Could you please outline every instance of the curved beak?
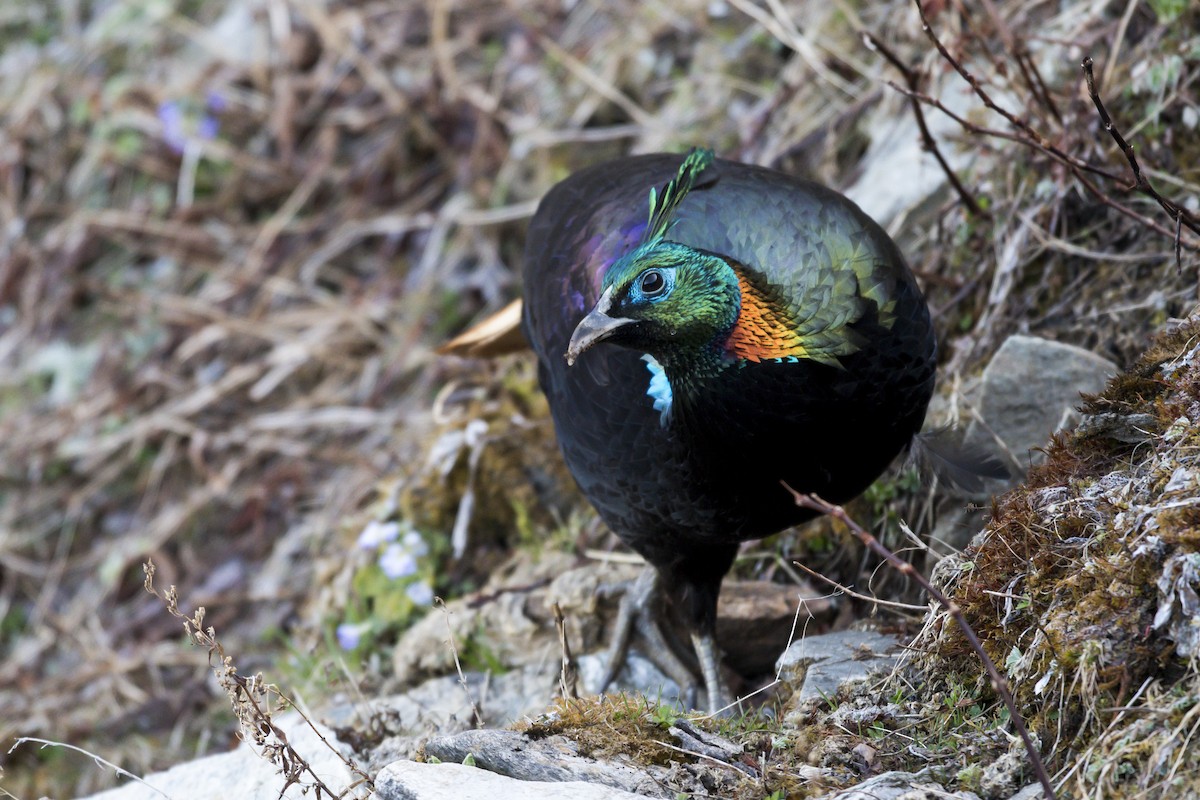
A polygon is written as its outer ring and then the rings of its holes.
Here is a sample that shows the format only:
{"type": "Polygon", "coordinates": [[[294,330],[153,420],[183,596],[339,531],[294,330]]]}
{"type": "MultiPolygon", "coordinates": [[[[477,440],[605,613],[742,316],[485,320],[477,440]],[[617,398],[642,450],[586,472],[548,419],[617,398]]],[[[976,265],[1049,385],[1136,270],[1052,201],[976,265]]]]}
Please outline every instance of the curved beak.
{"type": "Polygon", "coordinates": [[[591,312],[580,321],[574,331],[566,353],[566,359],[569,366],[573,365],[580,355],[594,345],[610,337],[620,328],[633,322],[632,319],[610,317],[607,312],[611,309],[611,287],[604,292],[591,312]]]}

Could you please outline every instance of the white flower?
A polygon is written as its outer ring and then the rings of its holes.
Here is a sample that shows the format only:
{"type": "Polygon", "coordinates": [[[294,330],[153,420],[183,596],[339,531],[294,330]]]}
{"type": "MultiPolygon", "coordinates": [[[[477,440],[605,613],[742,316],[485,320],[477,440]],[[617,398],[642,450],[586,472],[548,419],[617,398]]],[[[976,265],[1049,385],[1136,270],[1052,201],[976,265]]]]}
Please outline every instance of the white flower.
{"type": "Polygon", "coordinates": [[[380,567],[388,578],[395,579],[412,575],[417,571],[418,566],[415,558],[407,549],[398,544],[391,544],[383,552],[378,561],[380,567]]]}
{"type": "Polygon", "coordinates": [[[408,586],[405,593],[416,606],[427,606],[432,603],[434,597],[432,588],[427,582],[421,581],[408,586]]]}
{"type": "Polygon", "coordinates": [[[400,534],[400,525],[396,522],[381,522],[377,520],[373,520],[364,527],[357,540],[357,546],[362,549],[370,550],[378,548],[381,544],[396,540],[400,534]]]}

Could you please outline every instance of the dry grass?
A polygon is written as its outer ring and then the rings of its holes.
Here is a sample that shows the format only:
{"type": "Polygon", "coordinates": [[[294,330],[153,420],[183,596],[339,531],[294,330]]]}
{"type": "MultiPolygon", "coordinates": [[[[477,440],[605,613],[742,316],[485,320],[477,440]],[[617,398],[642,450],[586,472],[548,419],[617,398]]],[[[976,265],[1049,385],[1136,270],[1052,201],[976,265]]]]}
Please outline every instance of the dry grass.
{"type": "MultiPolygon", "coordinates": [[[[234,728],[199,652],[181,646],[176,625],[141,588],[140,563],[153,556],[161,578],[207,612],[246,671],[281,666],[289,650],[316,654],[288,668],[307,675],[336,660],[328,630],[347,601],[344,583],[330,583],[355,533],[348,529],[382,475],[409,474],[423,461],[435,392],[454,378],[480,379],[476,366],[434,358],[430,348],[472,316],[516,294],[522,227],[540,194],[572,169],[622,153],[709,144],[725,155],[806,173],[845,188],[909,137],[885,133],[888,119],[907,119],[907,100],[883,84],[897,73],[860,41],[866,29],[930,79],[923,92],[962,95],[906,3],[661,2],[358,2],[119,0],[105,4],[12,4],[0,14],[0,708],[0,740],[37,735],[82,745],[137,773],[231,744],[234,728]]],[[[1009,331],[1027,330],[1095,348],[1129,364],[1152,328],[1191,305],[1194,260],[1176,272],[1169,242],[1080,189],[1077,179],[1045,154],[955,124],[934,131],[969,191],[986,199],[991,219],[969,219],[949,195],[900,209],[892,223],[937,308],[953,379],[969,374],[1009,331]]],[[[1161,192],[1175,198],[1197,195],[1194,81],[1200,58],[1185,21],[1164,26],[1146,4],[1076,3],[1052,14],[1041,2],[1018,2],[985,12],[941,5],[930,21],[960,60],[1062,150],[1120,172],[1123,161],[1100,131],[1074,68],[1085,51],[1097,58],[1105,100],[1161,192]],[[1031,99],[996,31],[1011,31],[1035,53],[1058,114],[1031,99]],[[1143,70],[1166,70],[1177,57],[1176,71],[1153,82],[1143,70]]],[[[88,765],[20,751],[6,761],[4,780],[17,796],[91,791],[111,780],[88,765]]],[[[1157,212],[1098,177],[1103,189],[1148,217],[1157,212]]],[[[1002,127],[978,107],[966,115],[1002,127]]],[[[912,174],[938,171],[928,160],[912,174]]]]}
{"type": "MultiPolygon", "coordinates": [[[[966,553],[972,570],[956,582],[954,597],[997,661],[1006,663],[1021,711],[1039,736],[1063,793],[1080,797],[1157,797],[1170,793],[1189,797],[1200,788],[1196,731],[1200,705],[1200,643],[1195,630],[1195,565],[1200,562],[1200,541],[1195,527],[1197,416],[1200,406],[1200,381],[1195,370],[1200,324],[1194,320],[1163,336],[1132,369],[1085,405],[1090,421],[1052,444],[1047,463],[1035,469],[1028,484],[999,501],[984,541],[966,553]]],[[[979,671],[955,629],[939,619],[919,641],[932,682],[967,680],[979,671]]]]}

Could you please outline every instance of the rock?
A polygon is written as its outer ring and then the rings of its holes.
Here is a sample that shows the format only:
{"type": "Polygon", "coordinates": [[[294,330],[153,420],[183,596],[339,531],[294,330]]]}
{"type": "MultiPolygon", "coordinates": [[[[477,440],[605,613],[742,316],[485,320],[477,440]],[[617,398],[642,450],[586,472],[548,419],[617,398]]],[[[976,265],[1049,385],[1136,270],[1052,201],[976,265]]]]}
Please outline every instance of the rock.
{"type": "Polygon", "coordinates": [[[980,792],[987,798],[1007,798],[1020,788],[1031,771],[1028,754],[1022,741],[1015,741],[1007,752],[984,766],[979,785],[980,792]]]}
{"type": "Polygon", "coordinates": [[[1045,796],[1044,790],[1040,783],[1036,782],[1025,786],[1015,794],[1010,797],[1009,800],[1042,800],[1045,796]]]}
{"type": "MultiPolygon", "coordinates": [[[[452,717],[461,720],[469,709],[455,673],[454,655],[449,643],[452,634],[457,650],[487,654],[488,663],[510,671],[487,678],[478,672],[465,674],[487,725],[502,725],[546,707],[558,693],[558,672],[561,654],[552,608],[557,603],[562,610],[570,644],[579,669],[581,693],[598,693],[610,631],[608,626],[619,602],[619,588],[640,574],[639,566],[619,563],[589,562],[579,566],[571,555],[549,553],[534,565],[518,565],[500,575],[474,596],[450,602],[445,611],[435,610],[407,631],[395,647],[393,658],[395,682],[403,686],[427,679],[411,702],[400,695],[382,702],[393,704],[405,729],[416,730],[425,720],[441,727],[452,717]]],[[[768,673],[789,639],[800,599],[817,625],[831,621],[838,607],[811,587],[788,586],[762,581],[729,581],[723,589],[719,610],[718,637],[734,644],[726,649],[731,668],[750,676],[768,673]]],[[[637,651],[642,643],[635,638],[626,665],[610,690],[636,691],[661,702],[680,703],[680,688],[637,651]]]]}
{"type": "Polygon", "coordinates": [[[474,708],[478,709],[482,722],[487,725],[502,726],[543,710],[557,692],[558,664],[534,665],[496,675],[474,671],[464,673],[463,678],[453,675],[430,679],[403,693],[359,703],[336,706],[322,716],[323,721],[336,727],[367,728],[372,719],[378,719],[386,729],[396,734],[454,733],[474,726],[474,708]]]}
{"type": "Polygon", "coordinates": [[[640,796],[602,785],[577,781],[553,782],[535,782],[519,780],[457,763],[431,764],[401,761],[387,766],[377,775],[372,800],[442,800],[449,797],[458,800],[635,800],[640,796]]]}
{"type": "Polygon", "coordinates": [[[816,800],[902,800],[971,800],[980,800],[979,796],[970,791],[948,792],[940,785],[920,774],[892,771],[875,776],[849,788],[822,795],[816,800]]]}
{"type": "Polygon", "coordinates": [[[807,700],[834,696],[843,684],[850,681],[865,679],[871,671],[890,669],[896,661],[896,656],[888,654],[901,646],[901,640],[897,637],[873,631],[845,630],[818,636],[811,636],[793,643],[776,662],[781,679],[800,687],[794,701],[801,703],[807,700]]]}
{"type": "Polygon", "coordinates": [[[568,570],[574,559],[568,555],[549,552],[534,563],[512,562],[510,568],[501,571],[477,595],[452,601],[444,610],[435,609],[404,633],[393,652],[394,677],[400,685],[411,685],[432,675],[446,675],[455,673],[454,653],[449,644],[451,633],[459,653],[471,650],[487,654],[489,660],[508,668],[555,662],[559,659],[558,640],[552,617],[543,601],[544,587],[552,578],[568,570]]]}
{"type": "MultiPolygon", "coordinates": [[[[303,780],[284,791],[285,781],[278,767],[259,755],[254,747],[244,742],[232,751],[195,760],[145,777],[143,783],[132,783],[91,796],[84,800],[162,800],[163,796],[193,800],[224,800],[228,798],[297,798],[312,794],[312,780],[303,780]]],[[[350,755],[350,749],[338,740],[332,731],[318,724],[317,728],[325,742],[294,712],[274,717],[274,723],[285,733],[287,740],[335,795],[347,791],[359,778],[352,773],[341,757],[350,755]]],[[[345,797],[364,797],[365,793],[349,792],[345,797]]]]}
{"type": "Polygon", "coordinates": [[[1077,410],[1081,393],[1098,393],[1118,370],[1115,364],[1089,351],[1066,344],[1024,335],[1014,335],[1007,339],[984,370],[979,387],[978,408],[986,427],[974,421],[968,428],[966,441],[986,447],[994,441],[993,434],[1006,446],[1017,466],[1021,471],[1045,457],[1034,449],[1044,446],[1053,432],[1075,425],[1082,418],[1077,410]]]}
{"type": "MultiPolygon", "coordinates": [[[[628,653],[625,662],[613,683],[605,691],[612,693],[623,691],[639,693],[660,703],[683,706],[682,690],[677,683],[662,673],[653,663],[631,649],[628,653]]],[[[600,682],[603,678],[607,664],[607,654],[589,654],[576,658],[580,694],[599,694],[601,690],[600,682]]]]}
{"type": "Polygon", "coordinates": [[[719,599],[717,627],[717,641],[723,644],[724,663],[741,674],[752,676],[774,671],[773,666],[789,643],[801,599],[805,607],[800,614],[800,623],[808,622],[808,630],[822,630],[832,623],[840,607],[824,593],[807,584],[783,584],[766,581],[729,581],[723,584],[719,599]]]}
{"type": "Polygon", "coordinates": [[[651,797],[671,797],[655,779],[646,772],[624,764],[604,762],[579,754],[576,743],[558,734],[534,740],[517,731],[500,730],[471,730],[451,736],[432,739],[426,743],[426,754],[447,762],[461,763],[470,754],[477,767],[522,781],[555,782],[585,781],[651,797]]]}

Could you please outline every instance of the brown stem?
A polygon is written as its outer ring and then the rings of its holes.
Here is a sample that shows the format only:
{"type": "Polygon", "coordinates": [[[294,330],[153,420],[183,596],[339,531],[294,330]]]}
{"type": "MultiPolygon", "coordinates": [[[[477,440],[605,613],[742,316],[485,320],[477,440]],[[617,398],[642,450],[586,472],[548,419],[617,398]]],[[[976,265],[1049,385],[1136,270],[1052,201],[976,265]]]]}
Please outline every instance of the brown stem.
{"type": "Polygon", "coordinates": [[[1132,147],[1124,138],[1108,113],[1096,89],[1093,71],[1093,61],[1091,57],[1085,57],[1081,65],[1084,71],[1089,94],[1097,110],[1105,129],[1109,133],[1123,153],[1132,170],[1134,177],[1134,185],[1130,187],[1152,198],[1176,221],[1177,225],[1186,226],[1190,231],[1200,234],[1200,219],[1185,209],[1161,196],[1143,174],[1132,147]]]}
{"type": "Polygon", "coordinates": [[[916,581],[935,600],[944,607],[961,629],[965,638],[981,660],[987,672],[993,689],[1000,697],[1009,711],[1011,720],[1025,746],[1030,762],[1048,800],[1055,800],[1056,794],[1041,757],[1020,715],[1005,678],[1001,675],[994,663],[984,650],[980,641],[958,606],[909,564],[884,547],[878,540],[847,515],[842,507],[829,503],[814,494],[801,494],[783,482],[784,487],[792,494],[797,505],[839,519],[869,549],[906,576],[916,581]]]}
{"type": "MultiPolygon", "coordinates": [[[[951,54],[930,26],[920,0],[914,0],[924,31],[941,56],[971,87],[974,93],[988,109],[1000,115],[1017,130],[1017,134],[1005,134],[971,125],[955,115],[935,100],[916,93],[916,99],[927,104],[931,104],[948,114],[970,131],[976,131],[1013,140],[1046,153],[1067,166],[1085,189],[1103,204],[1172,240],[1177,250],[1200,251],[1200,242],[1182,241],[1179,231],[1184,227],[1195,233],[1200,233],[1200,219],[1157,193],[1141,173],[1132,149],[1123,139],[1112,123],[1094,87],[1090,58],[1085,60],[1083,65],[1088,77],[1089,91],[1107,129],[1121,147],[1135,173],[1135,184],[1131,187],[1155,199],[1176,223],[1174,231],[1116,201],[1085,176],[1088,172],[1113,180],[1121,180],[1118,176],[1066,153],[1052,144],[1026,121],[996,103],[983,87],[980,81],[951,54]]],[[[1177,257],[1177,268],[1181,261],[1177,257]]]]}
{"type": "Polygon", "coordinates": [[[941,153],[927,126],[921,104],[915,97],[918,92],[918,79],[916,73],[901,62],[899,58],[877,38],[868,32],[862,33],[869,46],[876,50],[902,74],[912,94],[908,95],[913,113],[919,129],[924,149],[932,154],[939,164],[956,192],[972,214],[978,216],[991,219],[991,215],[981,207],[975,197],[966,190],[941,153]]]}

